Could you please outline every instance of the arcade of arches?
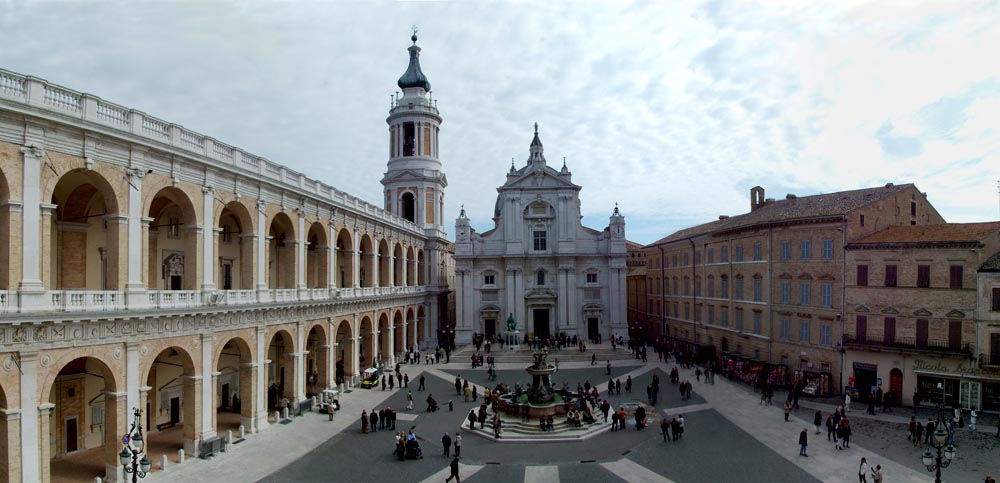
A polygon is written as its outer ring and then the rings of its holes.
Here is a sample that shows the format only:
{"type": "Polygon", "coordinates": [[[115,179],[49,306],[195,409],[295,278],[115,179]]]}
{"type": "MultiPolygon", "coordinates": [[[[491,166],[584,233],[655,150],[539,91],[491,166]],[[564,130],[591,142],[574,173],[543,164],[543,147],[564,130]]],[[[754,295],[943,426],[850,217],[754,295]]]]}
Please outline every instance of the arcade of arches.
{"type": "Polygon", "coordinates": [[[424,304],[409,304],[368,312],[309,318],[319,312],[285,309],[254,317],[229,319],[249,321],[245,327],[192,332],[184,336],[128,338],[121,342],[0,354],[5,362],[0,370],[0,459],[0,481],[62,481],[82,473],[94,477],[120,477],[118,438],[130,424],[132,408],[142,408],[148,457],[157,463],[162,455],[176,461],[178,449],[197,457],[200,441],[244,427],[250,435],[272,425],[274,411],[287,405],[294,409],[325,388],[340,384],[353,385],[362,369],[380,363],[393,364],[407,348],[424,347],[427,330],[424,304]],[[17,360],[23,375],[10,363],[17,360]]]}

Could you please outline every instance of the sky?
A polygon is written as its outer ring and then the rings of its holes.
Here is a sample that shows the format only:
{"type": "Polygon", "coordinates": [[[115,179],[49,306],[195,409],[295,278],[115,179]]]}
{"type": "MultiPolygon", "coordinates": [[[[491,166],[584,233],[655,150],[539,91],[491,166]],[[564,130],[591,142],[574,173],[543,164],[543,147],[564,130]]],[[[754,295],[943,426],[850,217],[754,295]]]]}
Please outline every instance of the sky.
{"type": "Polygon", "coordinates": [[[381,180],[388,157],[387,114],[398,77],[406,70],[412,25],[419,27],[422,69],[430,81],[443,119],[439,143],[447,179],[445,218],[451,235],[462,204],[477,231],[491,229],[493,202],[512,161],[523,167],[536,121],[549,163],[558,169],[564,159],[580,192],[585,225],[604,229],[616,202],[625,216],[627,239],[646,244],[687,226],[749,211],[749,189],[759,184],[774,198],[914,182],[949,223],[1000,220],[1000,61],[1000,1],[751,1],[319,2],[280,1],[117,2],[101,1],[56,2],[0,0],[0,68],[41,78],[176,123],[325,182],[379,206],[383,203],[381,180]]]}

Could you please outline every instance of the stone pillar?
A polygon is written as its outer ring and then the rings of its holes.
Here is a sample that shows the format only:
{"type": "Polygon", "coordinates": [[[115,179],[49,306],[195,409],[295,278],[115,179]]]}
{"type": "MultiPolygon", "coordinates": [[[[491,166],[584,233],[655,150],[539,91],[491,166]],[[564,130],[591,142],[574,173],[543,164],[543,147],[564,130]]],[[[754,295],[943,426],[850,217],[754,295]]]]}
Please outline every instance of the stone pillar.
{"type": "MultiPolygon", "coordinates": [[[[43,310],[52,302],[46,299],[42,278],[40,261],[42,257],[40,251],[42,244],[40,239],[41,207],[41,167],[46,155],[44,150],[30,145],[20,148],[23,155],[23,183],[22,194],[23,200],[21,252],[22,277],[19,285],[21,306],[22,311],[32,311],[43,310]]],[[[25,473],[26,478],[38,475],[25,473]]]]}
{"type": "MultiPolygon", "coordinates": [[[[105,466],[105,476],[104,481],[112,481],[121,482],[125,481],[123,469],[120,463],[119,454],[122,447],[121,437],[128,431],[130,422],[133,418],[133,407],[127,407],[127,395],[123,393],[114,393],[105,391],[105,412],[104,445],[102,458],[105,466]]],[[[149,433],[144,430],[144,436],[149,433]]]]}
{"type": "MultiPolygon", "coordinates": [[[[50,461],[51,457],[50,442],[50,421],[55,405],[51,403],[44,403],[37,406],[37,413],[36,424],[41,435],[41,445],[38,457],[39,473],[40,480],[29,480],[26,473],[23,481],[27,482],[32,481],[39,481],[42,483],[49,483],[51,480],[51,474],[50,461]]],[[[39,440],[35,439],[31,444],[37,444],[39,440]]]]}
{"type": "Polygon", "coordinates": [[[255,410],[256,426],[256,431],[260,431],[267,428],[268,424],[267,403],[266,366],[267,362],[266,343],[267,332],[265,327],[258,327],[256,331],[256,376],[255,397],[253,403],[255,410]]]}
{"type": "Polygon", "coordinates": [[[203,225],[205,228],[202,233],[203,237],[202,246],[204,264],[203,271],[202,285],[203,297],[210,297],[210,292],[215,290],[215,264],[216,262],[214,253],[215,245],[215,239],[214,204],[215,200],[214,193],[214,188],[210,186],[206,186],[202,188],[203,194],[203,225]]]}
{"type": "Polygon", "coordinates": [[[360,362],[359,355],[362,341],[357,313],[353,313],[352,330],[351,332],[352,336],[352,341],[351,354],[352,362],[351,366],[353,369],[351,376],[355,376],[361,373],[360,362]]]}
{"type": "Polygon", "coordinates": [[[18,354],[20,361],[20,405],[22,412],[20,434],[21,461],[22,481],[32,483],[42,481],[42,456],[39,449],[47,451],[48,430],[42,431],[39,426],[40,421],[47,423],[48,417],[40,418],[38,395],[38,352],[21,352],[18,354]],[[43,444],[39,445],[40,438],[44,438],[43,444]]]}
{"type": "Polygon", "coordinates": [[[179,378],[183,385],[182,392],[182,417],[184,424],[182,428],[183,432],[183,448],[186,454],[193,457],[198,457],[203,428],[200,413],[202,409],[201,398],[206,385],[204,376],[184,375],[179,378]]]}
{"type": "MultiPolygon", "coordinates": [[[[142,264],[144,259],[143,254],[144,232],[142,206],[142,179],[146,173],[142,169],[132,168],[126,170],[129,182],[127,242],[128,264],[126,290],[131,293],[136,292],[145,292],[145,287],[142,277],[142,264]]],[[[133,297],[136,303],[143,302],[148,303],[144,296],[138,294],[134,296],[130,294],[127,300],[129,307],[133,306],[133,297]]]]}
{"type": "Polygon", "coordinates": [[[329,244],[330,248],[329,267],[328,273],[329,281],[329,288],[334,289],[339,288],[339,277],[337,239],[337,235],[333,219],[331,218],[329,226],[330,236],[330,240],[329,244]]]}
{"type": "Polygon", "coordinates": [[[306,338],[304,321],[296,324],[296,346],[298,350],[294,355],[294,378],[296,402],[301,402],[306,400],[305,391],[305,357],[307,353],[305,345],[306,338]]]}
{"type": "Polygon", "coordinates": [[[134,408],[138,408],[145,411],[145,405],[140,403],[140,388],[141,384],[140,379],[140,356],[139,351],[140,347],[140,343],[136,342],[127,342],[125,345],[126,369],[125,380],[125,401],[126,411],[130,411],[134,408]]]}
{"type": "Polygon", "coordinates": [[[3,455],[3,461],[0,462],[7,470],[7,475],[0,475],[0,478],[6,477],[6,482],[16,482],[21,481],[20,441],[21,413],[19,409],[0,409],[0,437],[4,438],[1,444],[5,445],[6,451],[3,455]]]}
{"type": "Polygon", "coordinates": [[[317,371],[318,375],[317,380],[317,386],[323,389],[334,386],[334,377],[335,369],[333,355],[333,347],[328,343],[317,346],[317,371]]]}
{"type": "Polygon", "coordinates": [[[409,329],[408,324],[405,318],[405,311],[402,324],[402,338],[401,342],[403,346],[397,350],[402,352],[406,352],[408,347],[410,343],[408,340],[408,331],[409,329]]]}
{"type": "Polygon", "coordinates": [[[404,249],[403,253],[403,257],[401,276],[402,280],[398,281],[400,286],[407,286],[408,276],[407,278],[408,268],[408,261],[405,257],[406,250],[404,249]]]}
{"type": "Polygon", "coordinates": [[[253,433],[257,433],[257,420],[254,415],[257,409],[257,389],[258,385],[257,380],[258,364],[255,362],[248,363],[241,363],[239,367],[239,389],[237,393],[241,400],[241,414],[240,424],[253,433]]]}
{"type": "Polygon", "coordinates": [[[306,227],[305,222],[305,215],[303,210],[298,209],[298,226],[297,230],[298,240],[296,246],[296,287],[299,291],[303,291],[307,288],[306,279],[306,245],[308,237],[305,231],[306,227]]]}
{"type": "MultiPolygon", "coordinates": [[[[505,272],[504,297],[505,302],[504,313],[501,314],[500,319],[506,328],[506,321],[510,314],[515,313],[515,278],[516,274],[515,270],[511,268],[507,268],[505,272]]],[[[518,324],[522,322],[521,320],[517,320],[518,324]]]]}
{"type": "MultiPolygon", "coordinates": [[[[42,245],[39,252],[45,255],[41,257],[40,273],[43,274],[43,285],[46,290],[54,290],[56,286],[57,278],[52,276],[53,251],[52,248],[52,215],[58,205],[46,204],[40,205],[41,215],[40,238],[42,245]]],[[[62,253],[61,246],[60,253],[62,253]]]]}
{"type": "Polygon", "coordinates": [[[566,268],[560,267],[558,271],[559,278],[558,282],[557,317],[557,325],[556,332],[563,328],[567,327],[568,323],[568,307],[567,302],[568,288],[568,271],[566,268]]]}
{"type": "Polygon", "coordinates": [[[258,292],[258,302],[264,302],[269,301],[268,292],[268,271],[266,255],[268,249],[266,219],[266,203],[262,200],[258,200],[256,205],[257,207],[257,238],[255,258],[256,262],[257,272],[256,288],[258,292]]]}
{"type": "MultiPolygon", "coordinates": [[[[577,287],[576,276],[574,267],[569,267],[567,270],[567,323],[568,327],[576,327],[577,335],[581,336],[580,332],[582,309],[577,302],[577,287]]],[[[586,338],[587,334],[586,329],[583,329],[582,337],[586,338]]]]}
{"type": "Polygon", "coordinates": [[[210,333],[201,335],[201,342],[200,346],[202,363],[200,371],[204,376],[201,397],[201,432],[200,438],[202,440],[216,436],[214,420],[216,415],[214,398],[214,394],[216,389],[216,379],[218,375],[213,366],[213,354],[214,350],[213,335],[210,333]]]}
{"type": "Polygon", "coordinates": [[[513,278],[514,282],[513,294],[514,308],[514,313],[517,321],[520,326],[523,327],[524,333],[531,332],[528,327],[524,299],[524,289],[523,272],[519,269],[515,269],[515,273],[513,278]]]}
{"type": "Polygon", "coordinates": [[[396,259],[393,255],[389,255],[389,262],[390,268],[388,272],[388,281],[387,286],[396,286],[395,275],[395,269],[396,259]]]}
{"type": "Polygon", "coordinates": [[[360,232],[356,229],[354,230],[353,247],[353,268],[353,279],[352,286],[356,288],[360,287],[360,270],[361,266],[360,251],[360,232]]]}
{"type": "Polygon", "coordinates": [[[372,255],[373,262],[372,279],[372,287],[381,287],[381,267],[382,257],[379,253],[377,248],[378,244],[376,241],[375,247],[376,245],[375,251],[372,255]]]}

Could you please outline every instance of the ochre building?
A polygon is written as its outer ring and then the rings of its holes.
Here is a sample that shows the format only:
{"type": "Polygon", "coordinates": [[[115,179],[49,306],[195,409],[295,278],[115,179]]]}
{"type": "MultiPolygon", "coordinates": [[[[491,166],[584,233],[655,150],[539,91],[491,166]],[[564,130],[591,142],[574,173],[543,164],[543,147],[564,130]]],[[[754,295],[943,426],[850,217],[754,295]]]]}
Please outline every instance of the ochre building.
{"type": "Polygon", "coordinates": [[[105,464],[94,476],[121,479],[118,451],[134,408],[142,409],[148,447],[173,457],[180,448],[197,457],[202,442],[242,425],[250,435],[267,429],[277,407],[308,408],[309,396],[338,383],[352,384],[363,367],[396,361],[407,348],[434,348],[446,322],[451,248],[442,225],[445,181],[438,155],[439,114],[421,71],[415,37],[408,69],[398,84],[404,95],[396,99],[387,119],[390,133],[384,208],[374,206],[326,184],[207,136],[134,110],[33,77],[0,70],[0,412],[0,481],[46,482],[80,457],[105,464]]]}

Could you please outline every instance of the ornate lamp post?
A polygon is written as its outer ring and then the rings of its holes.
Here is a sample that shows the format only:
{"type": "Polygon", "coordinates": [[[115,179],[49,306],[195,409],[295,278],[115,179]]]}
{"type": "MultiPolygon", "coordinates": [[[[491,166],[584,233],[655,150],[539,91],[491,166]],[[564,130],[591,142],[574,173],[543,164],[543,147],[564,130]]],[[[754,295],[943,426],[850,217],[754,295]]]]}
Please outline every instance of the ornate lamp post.
{"type": "Polygon", "coordinates": [[[939,383],[938,388],[942,390],[942,399],[938,406],[938,417],[937,428],[933,435],[931,445],[936,451],[936,455],[930,451],[930,448],[926,449],[921,456],[922,462],[929,472],[935,472],[935,483],[941,483],[941,469],[948,467],[955,456],[956,452],[955,446],[950,444],[945,444],[948,435],[943,426],[944,422],[941,414],[944,406],[944,393],[943,386],[939,383]]]}
{"type": "Polygon", "coordinates": [[[119,455],[121,463],[126,474],[132,474],[132,482],[137,483],[138,478],[145,478],[150,471],[152,463],[144,453],[144,446],[145,444],[142,433],[141,418],[141,412],[137,407],[134,411],[134,421],[128,433],[122,437],[123,449],[119,455]]]}

